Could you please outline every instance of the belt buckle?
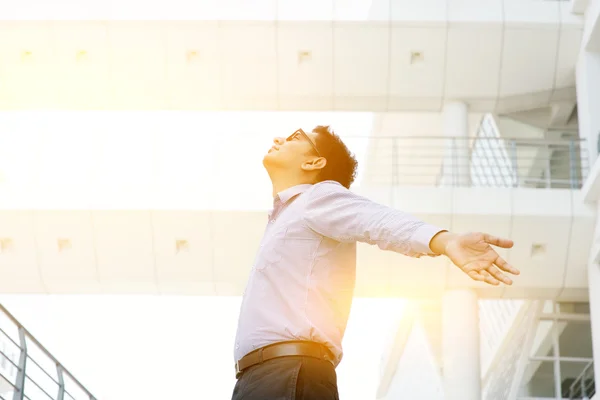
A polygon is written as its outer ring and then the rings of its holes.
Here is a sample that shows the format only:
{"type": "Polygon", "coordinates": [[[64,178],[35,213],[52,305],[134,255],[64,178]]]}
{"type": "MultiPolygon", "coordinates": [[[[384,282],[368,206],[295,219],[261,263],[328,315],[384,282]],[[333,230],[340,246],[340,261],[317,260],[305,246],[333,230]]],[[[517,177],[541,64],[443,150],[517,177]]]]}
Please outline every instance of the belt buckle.
{"type": "Polygon", "coordinates": [[[242,371],[240,370],[239,361],[236,361],[235,366],[236,379],[240,379],[239,378],[241,375],[242,371]]]}

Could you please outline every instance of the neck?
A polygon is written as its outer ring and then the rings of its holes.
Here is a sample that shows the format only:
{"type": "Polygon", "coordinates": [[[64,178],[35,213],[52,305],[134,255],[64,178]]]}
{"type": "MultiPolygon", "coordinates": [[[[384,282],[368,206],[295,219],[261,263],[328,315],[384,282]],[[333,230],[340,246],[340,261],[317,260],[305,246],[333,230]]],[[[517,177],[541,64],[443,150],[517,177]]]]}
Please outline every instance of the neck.
{"type": "Polygon", "coordinates": [[[277,196],[277,194],[287,189],[297,185],[304,184],[312,184],[313,182],[308,181],[306,178],[291,176],[287,172],[284,174],[279,174],[273,171],[269,173],[271,179],[273,190],[273,197],[277,196]]]}

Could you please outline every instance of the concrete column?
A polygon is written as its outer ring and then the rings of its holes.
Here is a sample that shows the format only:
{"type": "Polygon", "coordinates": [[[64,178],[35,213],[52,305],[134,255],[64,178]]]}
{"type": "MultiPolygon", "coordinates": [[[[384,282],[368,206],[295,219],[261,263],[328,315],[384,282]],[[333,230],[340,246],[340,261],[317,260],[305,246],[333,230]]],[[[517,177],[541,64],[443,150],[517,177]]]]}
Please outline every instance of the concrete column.
{"type": "Polygon", "coordinates": [[[469,135],[468,122],[468,107],[466,103],[460,102],[449,102],[444,105],[443,110],[443,133],[446,138],[445,144],[443,174],[441,183],[445,186],[470,186],[471,181],[470,176],[469,144],[468,139],[469,135]]]}
{"type": "Polygon", "coordinates": [[[580,137],[588,142],[582,149],[582,156],[589,159],[589,171],[598,157],[598,150],[599,146],[598,139],[600,132],[600,54],[582,50],[577,63],[576,70],[576,79],[579,129],[580,137]]]}
{"type": "Polygon", "coordinates": [[[442,305],[442,327],[443,377],[445,400],[481,400],[480,344],[478,299],[474,291],[467,289],[447,291],[444,295],[442,305]]]}

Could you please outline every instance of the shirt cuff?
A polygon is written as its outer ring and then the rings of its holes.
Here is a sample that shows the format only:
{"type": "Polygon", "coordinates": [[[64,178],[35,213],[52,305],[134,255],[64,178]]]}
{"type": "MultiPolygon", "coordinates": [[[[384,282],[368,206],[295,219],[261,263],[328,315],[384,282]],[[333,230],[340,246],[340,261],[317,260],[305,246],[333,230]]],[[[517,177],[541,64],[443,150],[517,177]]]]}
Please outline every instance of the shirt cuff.
{"type": "Polygon", "coordinates": [[[430,255],[436,255],[430,248],[430,243],[433,237],[439,233],[447,230],[428,224],[424,224],[415,231],[412,236],[411,241],[411,246],[413,251],[417,253],[425,254],[430,255]]]}

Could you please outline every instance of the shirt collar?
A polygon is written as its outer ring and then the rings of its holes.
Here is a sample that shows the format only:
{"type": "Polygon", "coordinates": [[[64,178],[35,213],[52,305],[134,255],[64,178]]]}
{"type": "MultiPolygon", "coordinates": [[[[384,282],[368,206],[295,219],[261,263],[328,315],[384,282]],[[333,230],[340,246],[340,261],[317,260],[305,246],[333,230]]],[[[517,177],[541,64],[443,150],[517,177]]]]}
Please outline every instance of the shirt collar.
{"type": "Polygon", "coordinates": [[[311,184],[301,184],[289,188],[278,193],[278,196],[282,204],[284,204],[288,201],[293,197],[297,195],[302,193],[307,190],[313,185],[311,184]]]}

